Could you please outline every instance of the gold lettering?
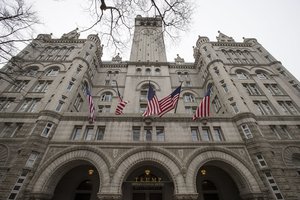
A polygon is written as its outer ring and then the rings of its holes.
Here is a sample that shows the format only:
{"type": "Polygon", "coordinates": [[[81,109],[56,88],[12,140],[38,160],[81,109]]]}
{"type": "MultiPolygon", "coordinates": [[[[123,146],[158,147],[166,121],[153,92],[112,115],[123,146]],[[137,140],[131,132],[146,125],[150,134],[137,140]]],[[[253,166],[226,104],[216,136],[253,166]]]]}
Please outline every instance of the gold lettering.
{"type": "Polygon", "coordinates": [[[152,182],[156,182],[157,181],[155,177],[153,179],[152,177],[152,182]]]}
{"type": "Polygon", "coordinates": [[[146,178],[146,182],[149,182],[150,180],[150,178],[146,178]]]}
{"type": "Polygon", "coordinates": [[[144,181],[142,177],[140,178],[140,182],[143,182],[144,181]]]}
{"type": "Polygon", "coordinates": [[[162,181],[161,180],[160,176],[159,178],[158,176],[158,182],[162,181]]]}
{"type": "Polygon", "coordinates": [[[138,182],[138,177],[135,177],[135,181],[138,182]]]}

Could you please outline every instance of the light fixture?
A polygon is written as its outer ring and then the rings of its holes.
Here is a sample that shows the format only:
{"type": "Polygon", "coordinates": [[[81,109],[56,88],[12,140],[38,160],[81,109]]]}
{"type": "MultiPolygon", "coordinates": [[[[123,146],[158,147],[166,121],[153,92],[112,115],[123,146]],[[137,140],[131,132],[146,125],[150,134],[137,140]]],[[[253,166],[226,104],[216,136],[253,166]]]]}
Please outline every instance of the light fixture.
{"type": "Polygon", "coordinates": [[[94,171],[93,169],[89,169],[88,171],[88,175],[91,175],[89,176],[93,175],[94,171]]]}
{"type": "Polygon", "coordinates": [[[201,175],[204,176],[206,175],[206,171],[207,170],[203,169],[201,170],[200,171],[201,175]]]}
{"type": "Polygon", "coordinates": [[[145,173],[147,176],[150,174],[150,170],[148,169],[147,170],[146,168],[145,173]]]}

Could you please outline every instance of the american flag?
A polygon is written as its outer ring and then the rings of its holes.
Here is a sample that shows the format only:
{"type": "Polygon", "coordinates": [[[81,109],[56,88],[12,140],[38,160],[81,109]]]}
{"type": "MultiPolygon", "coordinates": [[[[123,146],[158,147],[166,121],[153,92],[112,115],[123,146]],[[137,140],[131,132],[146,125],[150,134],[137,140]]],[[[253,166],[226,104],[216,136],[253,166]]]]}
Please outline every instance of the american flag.
{"type": "Polygon", "coordinates": [[[161,111],[159,114],[159,117],[161,117],[166,113],[173,109],[177,106],[178,101],[181,89],[181,84],[179,87],[175,89],[172,93],[159,101],[159,103],[161,111]]]}
{"type": "Polygon", "coordinates": [[[193,117],[193,120],[196,120],[197,118],[204,117],[208,117],[210,113],[210,92],[211,92],[210,88],[209,88],[204,97],[197,108],[195,113],[193,117]]]}
{"type": "Polygon", "coordinates": [[[89,109],[90,114],[89,119],[92,123],[93,122],[95,121],[95,108],[92,96],[88,88],[86,88],[86,94],[88,99],[89,109]]]}
{"type": "Polygon", "coordinates": [[[123,100],[119,92],[120,91],[117,91],[118,93],[119,102],[115,111],[116,116],[117,115],[119,115],[123,114],[123,110],[128,102],[123,100]]]}
{"type": "Polygon", "coordinates": [[[159,114],[161,111],[157,97],[155,94],[155,92],[150,83],[149,81],[149,86],[147,98],[148,98],[148,102],[147,107],[144,113],[143,114],[144,117],[150,116],[152,115],[159,114]]]}

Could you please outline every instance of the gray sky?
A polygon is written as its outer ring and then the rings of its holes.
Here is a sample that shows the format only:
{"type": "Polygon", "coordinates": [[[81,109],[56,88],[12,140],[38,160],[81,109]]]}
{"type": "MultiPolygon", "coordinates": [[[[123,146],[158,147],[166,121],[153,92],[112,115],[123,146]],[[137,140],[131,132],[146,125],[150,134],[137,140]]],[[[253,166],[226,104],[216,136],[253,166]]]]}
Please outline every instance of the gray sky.
{"type": "MultiPolygon", "coordinates": [[[[299,80],[300,80],[300,64],[298,61],[298,56],[300,57],[300,0],[207,0],[194,0],[196,3],[194,9],[193,22],[189,31],[182,34],[181,40],[175,44],[167,41],[166,48],[168,61],[173,61],[177,54],[184,58],[186,62],[194,62],[192,48],[195,44],[199,35],[209,37],[210,41],[215,41],[218,34],[218,30],[227,35],[233,37],[237,42],[241,42],[243,37],[250,38],[255,38],[299,80]]],[[[53,33],[53,38],[61,37],[62,34],[70,31],[78,27],[87,26],[92,23],[88,13],[83,10],[88,6],[87,0],[26,0],[32,2],[35,9],[39,14],[40,19],[43,25],[36,27],[36,33],[53,33]]],[[[104,49],[104,54],[102,60],[111,60],[113,55],[104,49]]],[[[124,60],[129,60],[130,44],[127,52],[121,54],[124,60]]],[[[84,38],[93,31],[83,34],[79,38],[84,38]]]]}

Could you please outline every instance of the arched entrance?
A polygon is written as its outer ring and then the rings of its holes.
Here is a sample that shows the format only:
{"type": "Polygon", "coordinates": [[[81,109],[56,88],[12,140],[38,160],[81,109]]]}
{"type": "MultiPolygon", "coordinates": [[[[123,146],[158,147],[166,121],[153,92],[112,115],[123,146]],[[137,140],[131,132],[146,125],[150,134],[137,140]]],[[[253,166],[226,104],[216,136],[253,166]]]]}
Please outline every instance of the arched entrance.
{"type": "Polygon", "coordinates": [[[52,200],[92,200],[97,199],[97,193],[99,189],[99,176],[97,170],[91,165],[87,163],[84,163],[84,164],[77,166],[74,167],[67,172],[60,180],[55,189],[54,194],[52,200]]]}
{"type": "Polygon", "coordinates": [[[229,173],[222,169],[222,164],[225,169],[227,164],[215,161],[211,161],[202,166],[199,170],[196,181],[197,189],[197,191],[199,195],[198,199],[201,200],[241,200],[240,195],[238,188],[236,184],[232,178],[229,173]]]}
{"type": "Polygon", "coordinates": [[[173,183],[169,176],[168,172],[162,167],[155,164],[145,163],[144,164],[137,166],[130,171],[122,185],[123,200],[168,200],[173,198],[174,190],[173,183]]]}

